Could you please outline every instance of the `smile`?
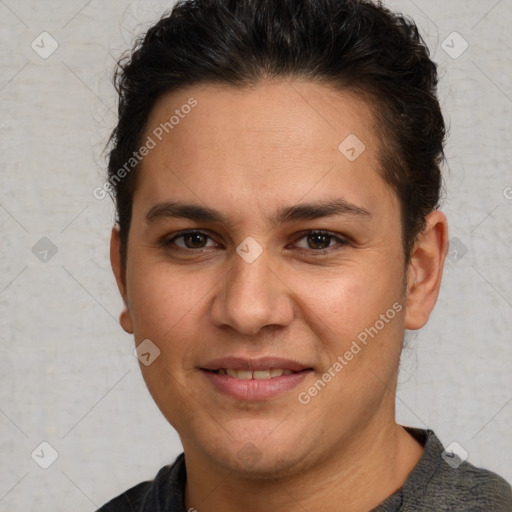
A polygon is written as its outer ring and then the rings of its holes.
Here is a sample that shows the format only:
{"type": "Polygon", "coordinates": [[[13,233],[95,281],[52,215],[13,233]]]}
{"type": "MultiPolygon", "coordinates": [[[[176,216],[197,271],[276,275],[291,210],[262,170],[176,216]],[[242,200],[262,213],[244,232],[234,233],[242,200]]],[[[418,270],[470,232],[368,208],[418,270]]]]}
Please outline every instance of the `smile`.
{"type": "Polygon", "coordinates": [[[222,368],[214,372],[220,375],[227,375],[230,377],[241,380],[266,380],[275,378],[280,377],[284,375],[290,375],[297,372],[287,369],[269,368],[271,369],[253,371],[240,369],[222,368]]]}

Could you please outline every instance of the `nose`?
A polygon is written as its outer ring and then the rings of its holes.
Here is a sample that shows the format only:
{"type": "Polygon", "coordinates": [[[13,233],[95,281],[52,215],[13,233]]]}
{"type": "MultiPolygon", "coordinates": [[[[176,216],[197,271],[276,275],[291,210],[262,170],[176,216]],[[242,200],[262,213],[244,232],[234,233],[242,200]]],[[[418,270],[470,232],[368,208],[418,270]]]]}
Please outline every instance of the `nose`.
{"type": "Polygon", "coordinates": [[[293,301],[290,289],[280,278],[277,268],[272,269],[270,258],[266,256],[265,252],[254,262],[248,263],[236,254],[229,272],[225,274],[219,290],[215,297],[211,307],[211,318],[214,325],[218,327],[229,326],[242,334],[249,335],[257,334],[262,328],[270,326],[286,326],[290,324],[294,315],[293,301]]]}

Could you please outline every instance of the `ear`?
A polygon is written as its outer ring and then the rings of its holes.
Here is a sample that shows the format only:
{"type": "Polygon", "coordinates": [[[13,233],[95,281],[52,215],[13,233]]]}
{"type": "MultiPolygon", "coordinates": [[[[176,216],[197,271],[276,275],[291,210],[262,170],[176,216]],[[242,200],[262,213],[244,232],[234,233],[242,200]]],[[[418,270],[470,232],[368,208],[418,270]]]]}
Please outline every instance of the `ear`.
{"type": "Polygon", "coordinates": [[[124,307],[120,315],[120,323],[123,329],[128,333],[133,334],[133,325],[129,309],[127,296],[126,277],[122,262],[120,248],[121,248],[119,226],[115,225],[112,229],[110,247],[110,259],[112,268],[117,284],[120,293],[123,299],[124,307]]]}
{"type": "Polygon", "coordinates": [[[437,210],[426,216],[426,227],[418,236],[413,248],[407,271],[407,303],[405,321],[405,327],[409,330],[418,330],[426,324],[438,298],[445,260],[448,250],[448,230],[447,219],[443,213],[437,210]]]}

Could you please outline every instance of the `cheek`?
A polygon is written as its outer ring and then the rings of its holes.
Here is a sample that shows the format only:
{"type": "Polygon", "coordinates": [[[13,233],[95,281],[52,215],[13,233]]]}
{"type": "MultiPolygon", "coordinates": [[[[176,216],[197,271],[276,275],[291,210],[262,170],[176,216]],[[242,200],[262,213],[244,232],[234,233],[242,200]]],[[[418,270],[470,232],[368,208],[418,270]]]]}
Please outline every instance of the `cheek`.
{"type": "Polygon", "coordinates": [[[209,276],[202,275],[203,279],[198,279],[198,272],[192,273],[173,267],[164,261],[154,261],[149,258],[133,257],[133,270],[128,277],[128,291],[130,299],[130,312],[132,316],[136,338],[140,336],[155,339],[156,344],[167,344],[170,339],[174,338],[178,330],[182,332],[190,322],[193,317],[196,322],[199,313],[204,309],[207,298],[207,292],[212,286],[209,282],[209,276]]]}
{"type": "Polygon", "coordinates": [[[403,275],[400,266],[389,264],[389,259],[381,256],[365,265],[360,262],[340,267],[322,275],[303,274],[295,278],[293,290],[299,301],[303,316],[309,320],[310,325],[315,324],[324,331],[322,337],[335,346],[346,341],[373,324],[397,302],[402,302],[401,283],[403,275]]]}

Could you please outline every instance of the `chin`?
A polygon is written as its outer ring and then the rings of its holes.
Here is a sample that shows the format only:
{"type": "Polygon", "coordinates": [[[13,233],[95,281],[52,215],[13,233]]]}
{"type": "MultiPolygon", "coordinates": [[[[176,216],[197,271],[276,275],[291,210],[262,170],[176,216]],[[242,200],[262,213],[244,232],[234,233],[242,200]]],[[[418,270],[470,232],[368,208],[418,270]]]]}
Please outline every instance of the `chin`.
{"type": "Polygon", "coordinates": [[[204,443],[204,449],[210,459],[221,466],[226,470],[253,479],[259,479],[263,480],[280,478],[298,473],[305,464],[307,449],[301,440],[305,439],[303,435],[286,433],[272,438],[272,434],[266,438],[260,434],[256,437],[246,433],[231,437],[227,436],[221,441],[204,443]]]}

